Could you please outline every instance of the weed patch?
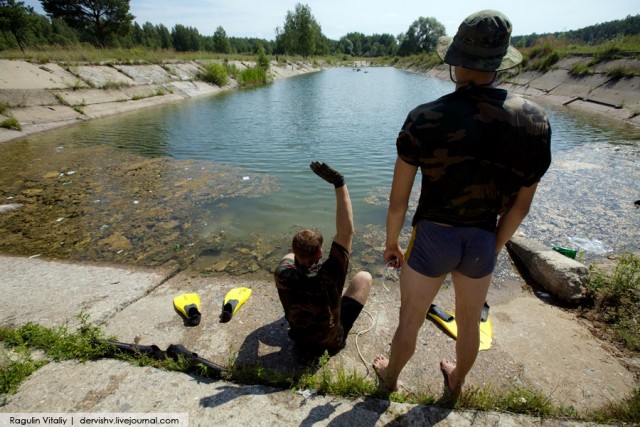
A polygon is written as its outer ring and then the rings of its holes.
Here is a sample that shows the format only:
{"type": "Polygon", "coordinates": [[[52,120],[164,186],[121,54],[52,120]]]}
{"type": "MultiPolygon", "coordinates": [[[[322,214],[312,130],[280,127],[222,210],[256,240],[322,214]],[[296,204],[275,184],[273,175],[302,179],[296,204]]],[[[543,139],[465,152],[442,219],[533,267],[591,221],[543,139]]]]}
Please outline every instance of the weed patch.
{"type": "Polygon", "coordinates": [[[590,267],[591,273],[591,279],[587,291],[592,304],[596,312],[596,319],[604,323],[613,330],[615,340],[623,345],[627,349],[635,352],[640,351],[640,313],[637,309],[640,305],[640,258],[632,254],[627,254],[620,257],[612,275],[608,276],[602,271],[593,266],[590,267]]]}
{"type": "Polygon", "coordinates": [[[3,128],[15,130],[19,131],[22,130],[22,127],[18,120],[12,117],[10,117],[0,122],[0,128],[3,128]]]}
{"type": "Polygon", "coordinates": [[[197,76],[200,80],[219,86],[223,86],[227,85],[229,78],[229,73],[227,67],[221,64],[217,63],[212,63],[204,65],[204,71],[199,72],[197,76]]]}
{"type": "Polygon", "coordinates": [[[266,69],[258,66],[256,67],[248,68],[241,71],[238,77],[238,82],[241,86],[245,87],[256,86],[262,85],[267,83],[267,74],[266,69]]]}

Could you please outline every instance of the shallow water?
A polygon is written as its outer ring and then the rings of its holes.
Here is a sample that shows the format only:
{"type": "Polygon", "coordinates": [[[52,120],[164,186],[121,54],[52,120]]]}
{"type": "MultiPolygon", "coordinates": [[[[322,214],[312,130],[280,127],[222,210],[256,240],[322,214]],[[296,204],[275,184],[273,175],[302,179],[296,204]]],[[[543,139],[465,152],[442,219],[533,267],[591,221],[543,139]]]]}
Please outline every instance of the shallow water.
{"type": "MultiPolygon", "coordinates": [[[[323,160],[345,173],[353,201],[357,230],[353,266],[381,271],[386,206],[395,158],[395,137],[409,109],[452,90],[452,83],[388,68],[369,68],[359,72],[349,69],[336,69],[278,81],[266,87],[203,98],[89,122],[0,145],[0,204],[19,204],[23,206],[0,214],[0,252],[155,265],[174,258],[207,274],[221,273],[267,275],[288,246],[293,232],[302,226],[317,226],[329,240],[334,232],[334,198],[332,188],[307,169],[311,160],[323,160]]],[[[553,163],[541,182],[530,214],[521,228],[524,233],[545,244],[577,247],[586,261],[613,251],[638,250],[639,211],[632,202],[640,198],[638,159],[640,152],[637,128],[564,108],[546,106],[553,126],[553,163]]]]}

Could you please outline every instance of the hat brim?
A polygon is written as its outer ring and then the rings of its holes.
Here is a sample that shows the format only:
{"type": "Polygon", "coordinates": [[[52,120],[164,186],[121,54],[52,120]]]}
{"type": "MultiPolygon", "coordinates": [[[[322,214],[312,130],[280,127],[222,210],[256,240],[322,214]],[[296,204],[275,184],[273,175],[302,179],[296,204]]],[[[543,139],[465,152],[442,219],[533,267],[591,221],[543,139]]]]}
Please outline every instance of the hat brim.
{"type": "Polygon", "coordinates": [[[453,41],[453,37],[445,37],[439,38],[436,50],[437,54],[446,64],[463,67],[479,71],[501,71],[515,67],[522,61],[522,54],[510,44],[505,54],[497,57],[483,57],[473,56],[460,51],[452,46],[453,41]]]}

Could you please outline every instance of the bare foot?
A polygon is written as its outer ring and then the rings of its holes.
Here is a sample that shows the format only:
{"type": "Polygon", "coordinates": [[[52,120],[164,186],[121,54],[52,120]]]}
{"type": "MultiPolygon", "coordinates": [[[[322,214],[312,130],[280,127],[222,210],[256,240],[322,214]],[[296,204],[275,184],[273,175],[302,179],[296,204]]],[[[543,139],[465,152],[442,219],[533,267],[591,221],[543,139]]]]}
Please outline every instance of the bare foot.
{"type": "Polygon", "coordinates": [[[457,377],[455,370],[456,365],[452,362],[445,359],[443,359],[440,364],[440,367],[444,377],[445,387],[453,396],[458,396],[460,393],[464,382],[459,380],[457,377]]]}
{"type": "Polygon", "coordinates": [[[381,354],[374,357],[372,365],[381,382],[391,391],[397,391],[397,384],[393,384],[391,387],[386,381],[386,370],[389,363],[389,359],[384,355],[381,354]]]}

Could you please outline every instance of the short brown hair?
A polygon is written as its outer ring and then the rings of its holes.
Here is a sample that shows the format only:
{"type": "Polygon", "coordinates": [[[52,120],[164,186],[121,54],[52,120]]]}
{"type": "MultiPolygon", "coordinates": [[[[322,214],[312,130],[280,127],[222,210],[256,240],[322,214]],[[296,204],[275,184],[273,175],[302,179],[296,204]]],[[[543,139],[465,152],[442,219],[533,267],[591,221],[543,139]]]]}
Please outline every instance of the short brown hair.
{"type": "Polygon", "coordinates": [[[294,254],[301,260],[307,260],[316,256],[317,252],[321,249],[323,242],[323,235],[316,229],[304,229],[295,234],[292,243],[292,249],[294,254]]]}

